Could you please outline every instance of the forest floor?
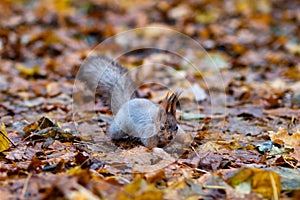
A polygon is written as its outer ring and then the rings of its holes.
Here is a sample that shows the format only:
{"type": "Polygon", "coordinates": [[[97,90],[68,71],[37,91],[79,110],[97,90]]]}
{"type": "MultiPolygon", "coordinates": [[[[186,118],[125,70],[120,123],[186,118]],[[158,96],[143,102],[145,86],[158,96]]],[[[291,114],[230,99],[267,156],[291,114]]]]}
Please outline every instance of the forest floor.
{"type": "Polygon", "coordinates": [[[98,0],[81,1],[77,0],[62,0],[20,1],[1,0],[0,5],[0,153],[0,199],[295,199],[300,198],[300,28],[300,1],[267,0],[255,1],[250,0],[158,1],[122,0],[118,1],[98,0]],[[169,89],[180,89],[182,93],[177,108],[179,133],[172,143],[162,148],[148,149],[135,140],[126,140],[115,143],[108,138],[106,116],[112,115],[110,109],[98,98],[87,101],[90,94],[76,91],[76,75],[82,63],[91,51],[113,57],[130,69],[139,87],[138,93],[158,104],[169,89]]]}

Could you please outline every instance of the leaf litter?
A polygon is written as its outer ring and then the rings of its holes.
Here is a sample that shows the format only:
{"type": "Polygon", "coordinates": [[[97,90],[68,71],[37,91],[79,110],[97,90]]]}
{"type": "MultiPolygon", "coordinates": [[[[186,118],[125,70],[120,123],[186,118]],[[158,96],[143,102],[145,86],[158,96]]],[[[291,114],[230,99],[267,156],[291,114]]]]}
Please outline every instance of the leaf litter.
{"type": "MultiPolygon", "coordinates": [[[[257,2],[240,0],[220,1],[126,1],[115,2],[103,1],[21,1],[3,0],[0,4],[0,50],[1,54],[0,81],[0,187],[1,199],[53,199],[57,198],[72,199],[275,199],[299,198],[300,181],[299,166],[300,155],[299,138],[299,42],[299,2],[267,0],[257,2]],[[184,145],[179,153],[175,151],[179,143],[165,149],[157,148],[150,150],[140,145],[138,141],[124,141],[118,144],[111,142],[107,135],[108,123],[100,117],[112,114],[100,99],[96,99],[96,110],[100,116],[94,125],[79,123],[79,129],[74,128],[72,117],[72,89],[75,77],[81,63],[95,45],[107,38],[124,30],[152,25],[174,29],[193,38],[205,48],[215,61],[224,80],[225,92],[215,80],[210,62],[194,49],[188,52],[187,57],[196,57],[203,66],[201,73],[191,71],[188,65],[169,53],[157,51],[136,51],[120,58],[124,65],[133,68],[142,63],[149,65],[136,75],[137,81],[159,78],[163,83],[186,88],[180,107],[179,124],[189,135],[181,135],[178,140],[186,140],[189,145],[184,145]],[[170,66],[179,73],[173,76],[172,72],[151,64],[156,62],[170,66]],[[219,113],[213,113],[211,94],[215,95],[219,113]],[[188,87],[182,80],[189,80],[192,84],[188,87]],[[219,103],[226,94],[226,104],[219,103]],[[191,94],[192,89],[197,93],[196,98],[191,94]],[[212,82],[208,86],[204,80],[212,82]],[[222,113],[225,107],[228,112],[222,113]]],[[[153,83],[139,88],[139,94],[156,102],[167,91],[153,83]]],[[[163,46],[168,44],[168,35],[160,35],[153,31],[127,42],[142,43],[145,38],[150,40],[154,36],[163,46]]],[[[114,51],[115,46],[108,46],[106,51],[114,51]]]]}

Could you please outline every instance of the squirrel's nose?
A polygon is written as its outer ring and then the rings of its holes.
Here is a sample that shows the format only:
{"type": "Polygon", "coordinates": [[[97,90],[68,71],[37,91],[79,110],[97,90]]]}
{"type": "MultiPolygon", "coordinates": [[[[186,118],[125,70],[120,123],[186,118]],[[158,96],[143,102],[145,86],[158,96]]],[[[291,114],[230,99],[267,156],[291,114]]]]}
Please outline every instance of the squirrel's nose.
{"type": "Polygon", "coordinates": [[[173,139],[173,135],[170,135],[168,138],[168,140],[172,140],[173,139]]]}

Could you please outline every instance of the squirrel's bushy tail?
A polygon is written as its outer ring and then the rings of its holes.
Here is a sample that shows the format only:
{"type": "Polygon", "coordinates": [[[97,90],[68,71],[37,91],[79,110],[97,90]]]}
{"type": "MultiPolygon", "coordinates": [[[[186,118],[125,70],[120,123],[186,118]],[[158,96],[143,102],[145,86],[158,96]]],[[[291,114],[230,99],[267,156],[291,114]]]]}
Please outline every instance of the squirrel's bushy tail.
{"type": "Polygon", "coordinates": [[[137,98],[136,87],[135,83],[128,74],[128,70],[112,60],[104,56],[94,55],[88,57],[81,66],[78,75],[79,80],[85,83],[90,90],[99,92],[101,96],[105,98],[106,102],[111,108],[113,113],[117,113],[121,106],[128,101],[133,98],[137,98]]]}

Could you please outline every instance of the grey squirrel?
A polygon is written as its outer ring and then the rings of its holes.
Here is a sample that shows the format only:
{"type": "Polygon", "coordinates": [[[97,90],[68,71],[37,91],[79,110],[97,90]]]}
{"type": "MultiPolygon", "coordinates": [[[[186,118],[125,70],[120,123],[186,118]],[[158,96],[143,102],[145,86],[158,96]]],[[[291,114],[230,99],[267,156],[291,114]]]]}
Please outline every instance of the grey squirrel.
{"type": "Polygon", "coordinates": [[[114,119],[110,125],[109,130],[110,139],[116,140],[124,138],[128,136],[133,136],[139,138],[144,146],[151,148],[158,146],[164,146],[170,142],[174,137],[178,129],[176,117],[176,104],[180,94],[177,92],[169,94],[164,98],[161,104],[156,104],[149,100],[144,98],[138,98],[138,95],[135,83],[128,74],[128,70],[116,62],[104,56],[94,55],[87,58],[82,65],[80,69],[78,78],[82,81],[86,83],[87,87],[92,90],[98,89],[97,90],[111,106],[112,111],[115,115],[114,119]]]}

